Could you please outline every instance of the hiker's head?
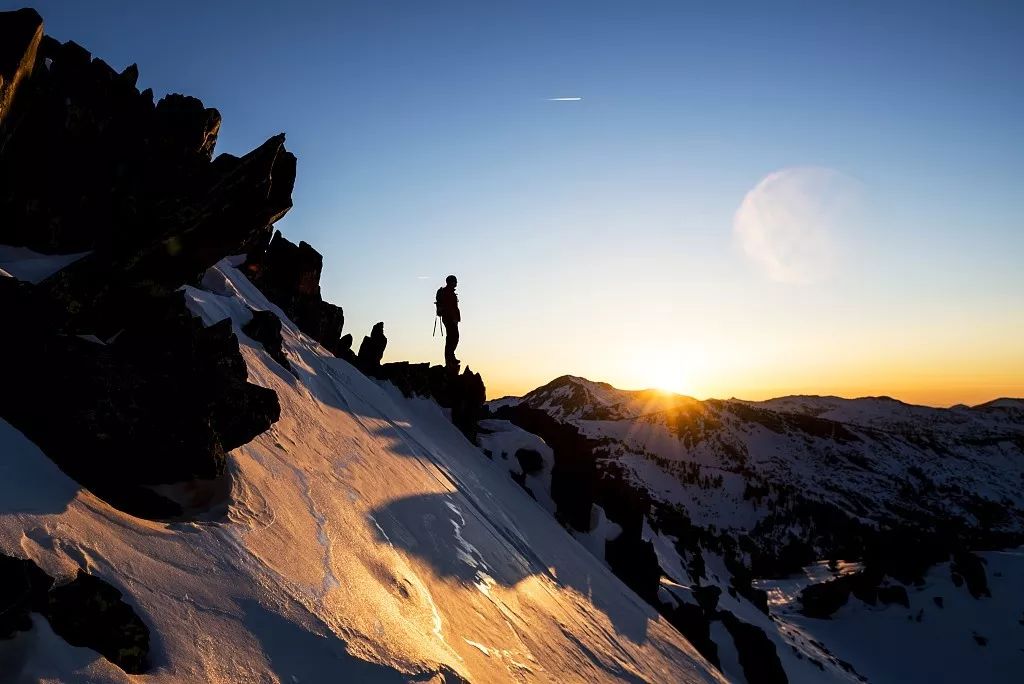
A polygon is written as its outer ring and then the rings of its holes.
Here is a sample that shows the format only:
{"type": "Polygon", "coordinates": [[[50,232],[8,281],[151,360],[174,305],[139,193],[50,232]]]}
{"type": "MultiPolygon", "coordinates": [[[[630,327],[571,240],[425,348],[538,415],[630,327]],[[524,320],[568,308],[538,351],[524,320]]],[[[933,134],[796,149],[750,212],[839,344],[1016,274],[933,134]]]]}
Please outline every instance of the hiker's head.
{"type": "Polygon", "coordinates": [[[454,289],[457,285],[457,279],[455,275],[449,275],[446,279],[446,285],[454,289]]]}

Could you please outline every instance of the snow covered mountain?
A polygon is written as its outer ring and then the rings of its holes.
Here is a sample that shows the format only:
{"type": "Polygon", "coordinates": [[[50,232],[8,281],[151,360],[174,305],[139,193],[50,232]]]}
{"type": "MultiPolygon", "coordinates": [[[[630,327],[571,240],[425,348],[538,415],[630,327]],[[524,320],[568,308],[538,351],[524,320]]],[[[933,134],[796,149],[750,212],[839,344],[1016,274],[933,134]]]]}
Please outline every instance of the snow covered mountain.
{"type": "MultiPolygon", "coordinates": [[[[731,679],[753,681],[807,680],[954,681],[979,676],[986,681],[1015,681],[1024,663],[1024,573],[1024,449],[1024,400],[1002,399],[978,406],[940,409],[908,405],[889,398],[786,397],[762,402],[696,399],[654,391],[628,391],[566,375],[519,398],[509,397],[489,403],[495,419],[535,433],[551,446],[548,493],[554,513],[571,528],[591,535],[593,527],[580,513],[593,505],[606,537],[604,555],[613,569],[668,617],[731,679]],[[723,628],[735,618],[765,633],[775,650],[761,655],[780,667],[772,677],[737,658],[737,631],[723,628]],[[632,548],[623,560],[615,544],[632,548]],[[697,606],[678,616],[681,602],[697,606]]],[[[541,490],[541,480],[516,474],[525,487],[541,490]]]]}
{"type": "Polygon", "coordinates": [[[341,307],[322,301],[319,286],[323,258],[309,245],[287,241],[272,225],[290,209],[297,164],[279,134],[241,157],[214,154],[221,114],[192,97],[138,91],[135,64],[118,73],[79,45],[46,37],[38,13],[24,9],[0,16],[0,682],[214,682],[218,683],[724,681],[688,641],[487,459],[472,441],[485,392],[481,376],[420,364],[381,364],[387,340],[380,322],[354,352],[341,307]]]}
{"type": "MultiPolygon", "coordinates": [[[[623,585],[508,478],[484,466],[483,458],[430,399],[409,399],[370,380],[346,362],[332,357],[288,320],[231,263],[222,262],[206,282],[221,282],[216,291],[187,288],[188,307],[208,325],[229,318],[238,336],[251,381],[278,393],[282,417],[268,432],[230,454],[230,492],[210,513],[190,521],[155,523],[120,512],[76,485],[19,432],[0,420],[3,479],[0,492],[0,550],[32,560],[54,577],[67,577],[82,568],[119,589],[152,631],[150,669],[144,681],[281,682],[385,681],[716,681],[715,675],[683,637],[623,585]],[[279,315],[291,373],[241,330],[255,308],[279,315]]],[[[64,644],[37,615],[31,630],[0,646],[12,681],[128,681],[132,678],[93,651],[64,644]]]]}

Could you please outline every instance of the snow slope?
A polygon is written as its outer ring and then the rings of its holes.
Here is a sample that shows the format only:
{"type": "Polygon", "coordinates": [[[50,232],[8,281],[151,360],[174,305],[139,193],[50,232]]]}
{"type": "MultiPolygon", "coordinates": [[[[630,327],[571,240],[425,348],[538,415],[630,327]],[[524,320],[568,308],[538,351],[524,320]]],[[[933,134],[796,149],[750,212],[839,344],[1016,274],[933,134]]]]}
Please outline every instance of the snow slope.
{"type": "Polygon", "coordinates": [[[95,653],[66,645],[37,618],[36,628],[1,646],[0,663],[15,681],[290,683],[325,682],[471,681],[475,682],[722,681],[686,640],[576,542],[506,474],[485,465],[487,459],[456,430],[433,401],[404,399],[394,388],[376,384],[305,336],[225,259],[206,277],[203,289],[186,289],[191,309],[208,324],[230,316],[249,368],[249,380],[277,391],[283,414],[271,430],[230,455],[232,489],[226,508],[199,522],[156,523],[123,514],[75,485],[20,433],[0,420],[0,551],[33,559],[53,576],[70,577],[79,566],[117,586],[151,629],[151,673],[130,677],[95,653]],[[282,318],[284,343],[295,375],[281,367],[239,329],[251,315],[248,307],[273,310],[282,318]]]}

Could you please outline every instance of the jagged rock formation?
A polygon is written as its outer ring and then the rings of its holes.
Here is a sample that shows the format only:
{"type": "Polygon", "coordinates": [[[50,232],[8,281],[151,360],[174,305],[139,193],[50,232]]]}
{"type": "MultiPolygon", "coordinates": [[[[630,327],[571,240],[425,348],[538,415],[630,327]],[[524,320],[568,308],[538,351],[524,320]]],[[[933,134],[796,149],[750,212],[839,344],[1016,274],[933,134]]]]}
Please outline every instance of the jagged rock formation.
{"type": "Polygon", "coordinates": [[[370,374],[374,374],[381,364],[387,343],[387,338],[384,333],[384,322],[378,322],[372,327],[370,335],[363,338],[357,354],[357,365],[370,374]]]}
{"type": "Polygon", "coordinates": [[[0,362],[4,363],[5,390],[0,397],[0,415],[32,439],[72,477],[117,507],[148,518],[181,515],[181,504],[154,490],[154,486],[224,477],[224,453],[253,438],[278,419],[279,407],[274,392],[246,383],[247,372],[229,323],[205,328],[186,311],[178,287],[198,281],[205,270],[225,256],[239,253],[269,236],[272,224],[290,208],[296,163],[278,135],[241,158],[225,155],[212,159],[221,115],[194,98],[171,94],[154,105],[152,91],[138,92],[134,65],[119,74],[78,45],[40,36],[41,22],[33,11],[0,13],[2,103],[0,121],[0,244],[26,247],[45,254],[88,253],[35,286],[0,277],[0,308],[17,314],[21,334],[0,337],[0,362]]]}
{"type": "Polygon", "coordinates": [[[339,347],[336,356],[345,360],[354,365],[356,362],[356,355],[352,350],[353,340],[353,336],[349,333],[344,334],[339,341],[339,347]]]}
{"type": "MultiPolygon", "coordinates": [[[[323,257],[305,241],[296,246],[277,231],[267,245],[259,244],[250,250],[243,268],[248,278],[296,324],[305,333],[314,339],[336,356],[344,356],[344,349],[340,339],[344,323],[344,314],[342,308],[324,301],[321,296],[319,284],[323,266],[323,257]]],[[[352,347],[350,336],[348,348],[352,347]]]]}
{"type": "Polygon", "coordinates": [[[394,362],[363,370],[381,379],[389,380],[406,396],[432,397],[440,405],[451,410],[452,421],[471,441],[475,441],[479,421],[484,415],[484,405],[486,398],[486,389],[481,375],[472,371],[468,366],[460,375],[447,367],[425,363],[394,362]]]}
{"type": "Polygon", "coordinates": [[[281,332],[281,321],[272,311],[253,311],[252,319],[241,327],[244,333],[262,345],[269,355],[286,369],[291,370],[291,366],[287,357],[287,353],[283,348],[283,342],[281,332]]]}
{"type": "Polygon", "coordinates": [[[54,580],[30,560],[11,557],[0,553],[0,607],[0,640],[12,638],[20,631],[31,629],[30,613],[38,613],[46,618],[54,632],[72,645],[90,648],[98,652],[127,673],[136,674],[145,672],[148,666],[149,630],[132,608],[122,600],[120,592],[101,579],[80,570],[73,581],[54,587],[54,580]]]}
{"type": "Polygon", "coordinates": [[[154,485],[220,478],[224,473],[226,452],[250,440],[278,419],[279,409],[275,392],[246,383],[247,371],[228,321],[206,328],[188,312],[179,292],[175,298],[160,299],[161,309],[139,317],[111,345],[38,329],[0,341],[5,357],[19,360],[4,370],[6,392],[0,394],[0,415],[40,446],[66,473],[113,505],[143,517],[172,517],[180,514],[181,506],[152,490],[154,485]]]}

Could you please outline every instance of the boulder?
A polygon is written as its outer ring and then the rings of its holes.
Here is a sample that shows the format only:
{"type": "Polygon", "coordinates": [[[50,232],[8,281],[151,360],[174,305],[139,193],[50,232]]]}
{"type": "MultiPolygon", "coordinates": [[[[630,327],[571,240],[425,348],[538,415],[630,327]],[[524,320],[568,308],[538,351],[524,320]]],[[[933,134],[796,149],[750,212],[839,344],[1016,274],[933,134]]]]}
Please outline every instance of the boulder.
{"type": "Polygon", "coordinates": [[[350,363],[355,364],[356,362],[356,356],[352,349],[353,341],[353,336],[349,333],[347,333],[340,338],[337,351],[335,352],[338,357],[343,359],[350,363]]]}
{"type": "Polygon", "coordinates": [[[520,448],[515,453],[515,457],[519,463],[524,474],[529,474],[538,472],[543,469],[543,459],[540,453],[533,449],[520,448]]]}
{"type": "Polygon", "coordinates": [[[54,632],[72,645],[93,649],[130,675],[146,672],[149,649],[149,630],[131,607],[123,601],[121,592],[99,578],[79,570],[74,581],[50,590],[46,616],[54,632]]]}
{"type": "Polygon", "coordinates": [[[369,336],[364,337],[359,349],[357,356],[357,362],[360,368],[365,372],[372,375],[375,370],[380,367],[387,343],[387,339],[384,333],[384,326],[383,322],[378,322],[373,326],[369,336]]]}
{"type": "Polygon", "coordinates": [[[282,329],[282,322],[272,311],[253,311],[252,319],[242,327],[243,332],[254,340],[260,343],[271,357],[286,369],[291,370],[291,366],[288,360],[287,355],[283,348],[282,329]]]}
{"type": "Polygon", "coordinates": [[[16,558],[0,553],[0,611],[0,640],[11,638],[17,632],[31,629],[30,612],[44,612],[47,605],[47,594],[54,581],[47,575],[31,560],[16,558]]]}
{"type": "Polygon", "coordinates": [[[121,599],[121,593],[102,579],[79,570],[73,582],[54,587],[55,581],[31,560],[0,554],[0,640],[10,638],[18,631],[27,631],[33,628],[29,613],[39,613],[47,619],[54,632],[73,646],[86,647],[98,652],[127,673],[136,674],[146,672],[149,647],[149,630],[132,608],[121,599]]]}
{"type": "MultiPolygon", "coordinates": [[[[969,592],[975,599],[992,596],[989,587],[984,562],[981,557],[967,551],[955,551],[951,565],[951,572],[955,582],[958,578],[965,582],[969,592]]],[[[961,581],[956,584],[960,586],[961,581]]]]}

